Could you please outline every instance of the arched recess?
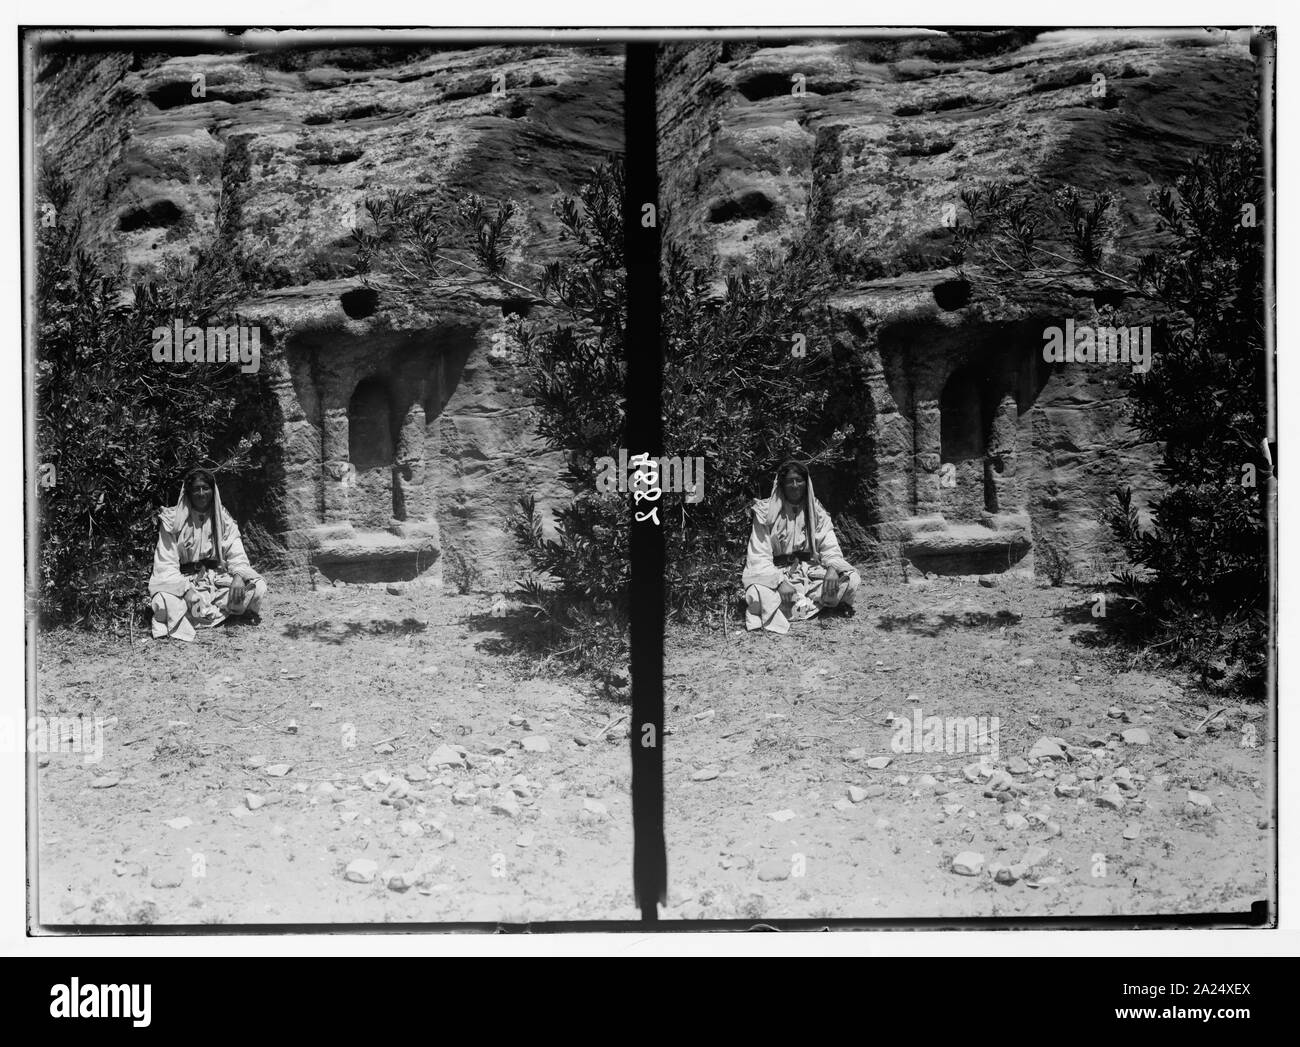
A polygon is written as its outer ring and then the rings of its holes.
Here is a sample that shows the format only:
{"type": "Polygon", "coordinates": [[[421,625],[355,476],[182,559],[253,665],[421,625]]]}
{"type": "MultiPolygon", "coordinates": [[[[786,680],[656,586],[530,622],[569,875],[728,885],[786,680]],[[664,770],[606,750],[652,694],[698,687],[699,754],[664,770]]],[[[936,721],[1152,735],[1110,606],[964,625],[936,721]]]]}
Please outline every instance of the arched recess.
{"type": "Polygon", "coordinates": [[[988,472],[987,461],[989,434],[995,408],[987,369],[968,362],[955,370],[945,383],[940,398],[940,506],[944,518],[954,522],[979,520],[982,510],[996,511],[996,498],[988,472]]]}
{"type": "Polygon", "coordinates": [[[394,476],[396,437],[394,412],[388,383],[378,376],[370,376],[358,383],[349,401],[348,414],[348,444],[349,460],[355,473],[354,489],[349,500],[351,522],[356,526],[381,528],[387,526],[395,511],[394,498],[394,476]]]}

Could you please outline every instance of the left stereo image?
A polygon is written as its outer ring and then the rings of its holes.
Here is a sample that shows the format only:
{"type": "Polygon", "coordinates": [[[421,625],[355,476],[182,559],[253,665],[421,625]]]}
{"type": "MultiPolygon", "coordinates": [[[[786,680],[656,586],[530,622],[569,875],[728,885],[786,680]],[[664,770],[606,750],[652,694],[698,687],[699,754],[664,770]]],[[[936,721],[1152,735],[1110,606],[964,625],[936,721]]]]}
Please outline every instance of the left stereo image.
{"type": "Polygon", "coordinates": [[[627,499],[593,483],[624,416],[623,45],[436,37],[405,33],[152,31],[29,31],[23,35],[26,421],[29,444],[29,691],[24,730],[31,768],[32,928],[252,925],[521,923],[635,919],[628,750],[627,499]]]}

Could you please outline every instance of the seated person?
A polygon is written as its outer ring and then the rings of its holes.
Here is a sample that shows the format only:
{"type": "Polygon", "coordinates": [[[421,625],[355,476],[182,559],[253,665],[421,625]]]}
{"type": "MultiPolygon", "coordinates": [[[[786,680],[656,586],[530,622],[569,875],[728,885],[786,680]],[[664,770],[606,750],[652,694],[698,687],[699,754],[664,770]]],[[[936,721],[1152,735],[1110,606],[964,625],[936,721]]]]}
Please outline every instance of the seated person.
{"type": "Polygon", "coordinates": [[[213,474],[201,468],[187,472],[176,507],[162,509],[152,575],[149,581],[153,617],[152,634],[155,638],[172,637],[189,642],[196,638],[195,626],[213,627],[234,616],[244,616],[253,623],[259,621],[260,603],[266,591],[266,582],[251,568],[235,522],[223,508],[213,474]]]}
{"type": "Polygon", "coordinates": [[[782,634],[789,632],[790,622],[813,617],[824,609],[851,606],[861,578],[842,554],[829,514],[814,496],[808,468],[792,460],[779,467],[769,498],[755,500],[752,507],[752,527],[743,579],[747,606],[746,627],[750,631],[760,628],[782,634]]]}

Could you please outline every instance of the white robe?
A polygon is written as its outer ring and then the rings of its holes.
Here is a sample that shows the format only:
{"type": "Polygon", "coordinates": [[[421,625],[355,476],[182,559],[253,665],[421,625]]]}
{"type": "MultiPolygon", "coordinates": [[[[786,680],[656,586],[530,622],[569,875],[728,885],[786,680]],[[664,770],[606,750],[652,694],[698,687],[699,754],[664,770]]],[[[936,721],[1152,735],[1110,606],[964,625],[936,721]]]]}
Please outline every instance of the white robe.
{"type": "Polygon", "coordinates": [[[267,584],[249,563],[236,523],[224,510],[214,487],[212,506],[203,514],[191,507],[184,489],[176,506],[161,510],[159,534],[149,586],[153,616],[151,631],[155,638],[171,637],[189,642],[196,638],[195,626],[214,627],[230,616],[259,612],[267,584]],[[203,560],[212,560],[219,564],[186,576],[180,566],[203,560]],[[231,601],[230,588],[236,577],[246,583],[243,599],[231,601]],[[199,599],[192,612],[184,595],[192,589],[199,599]]]}
{"type": "Polygon", "coordinates": [[[791,622],[814,617],[821,609],[852,604],[861,576],[844,557],[828,514],[815,497],[810,480],[804,498],[810,503],[815,545],[808,542],[808,506],[788,503],[781,492],[778,475],[771,497],[754,501],[752,508],[752,527],[742,581],[746,592],[746,629],[752,631],[760,628],[779,634],[788,633],[791,622]],[[813,554],[809,562],[797,561],[780,568],[773,559],[803,549],[813,554]],[[841,576],[835,592],[826,592],[823,582],[829,567],[841,576]],[[785,580],[795,589],[795,598],[786,604],[777,588],[785,580]]]}

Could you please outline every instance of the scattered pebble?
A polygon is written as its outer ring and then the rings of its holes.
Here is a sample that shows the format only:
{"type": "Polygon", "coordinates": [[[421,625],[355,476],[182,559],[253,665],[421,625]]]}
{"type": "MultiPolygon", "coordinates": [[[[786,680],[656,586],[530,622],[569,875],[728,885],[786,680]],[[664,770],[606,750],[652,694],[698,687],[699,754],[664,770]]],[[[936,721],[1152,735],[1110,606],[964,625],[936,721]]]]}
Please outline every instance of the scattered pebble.
{"type": "Polygon", "coordinates": [[[691,777],[691,780],[697,782],[704,782],[713,780],[718,778],[720,770],[716,767],[708,767],[695,772],[691,777]]]}
{"type": "Polygon", "coordinates": [[[178,874],[161,874],[152,878],[150,882],[152,887],[158,889],[172,889],[180,887],[183,881],[182,877],[178,874]]]}
{"type": "Polygon", "coordinates": [[[116,787],[120,783],[120,778],[109,776],[102,776],[96,778],[90,783],[90,787],[94,789],[103,789],[116,787]]]}
{"type": "Polygon", "coordinates": [[[177,830],[184,829],[192,824],[192,819],[187,816],[182,816],[165,821],[165,824],[171,828],[177,830]]]}
{"type": "Polygon", "coordinates": [[[892,762],[892,757],[884,756],[870,758],[866,760],[866,766],[875,770],[882,770],[887,768],[892,762]]]}
{"type": "Polygon", "coordinates": [[[766,860],[759,865],[757,873],[759,880],[770,882],[787,880],[790,875],[790,863],[774,858],[766,860]]]}
{"type": "Polygon", "coordinates": [[[518,799],[510,789],[503,789],[498,792],[491,806],[492,813],[505,815],[511,818],[517,818],[522,810],[518,799]]]}
{"type": "Polygon", "coordinates": [[[1047,758],[1051,759],[1064,760],[1066,755],[1058,739],[1043,737],[1036,741],[1029,751],[1028,756],[1030,760],[1047,758]]]}
{"type": "Polygon", "coordinates": [[[291,765],[287,764],[277,764],[266,767],[265,772],[268,776],[275,777],[283,777],[291,771],[291,765]]]}
{"type": "Polygon", "coordinates": [[[957,874],[967,876],[977,876],[983,868],[984,862],[984,856],[978,852],[966,851],[957,855],[952,861],[952,871],[957,874]]]}
{"type": "Polygon", "coordinates": [[[1012,885],[1020,879],[1024,872],[1023,868],[998,863],[990,866],[988,871],[996,882],[1003,885],[1012,885]]]}
{"type": "Polygon", "coordinates": [[[345,872],[345,877],[348,881],[358,883],[372,883],[378,870],[378,863],[370,859],[356,859],[347,866],[345,872]]]}
{"type": "Polygon", "coordinates": [[[252,792],[247,792],[244,798],[247,808],[252,811],[258,810],[265,805],[265,799],[261,796],[252,792]]]}
{"type": "Polygon", "coordinates": [[[1131,728],[1122,732],[1122,736],[1123,740],[1126,744],[1140,746],[1150,745],[1151,741],[1148,731],[1144,728],[1131,728]]]}
{"type": "Polygon", "coordinates": [[[863,801],[867,798],[867,793],[865,789],[855,785],[848,786],[848,799],[853,803],[859,803],[863,801]]]}
{"type": "Polygon", "coordinates": [[[426,762],[427,769],[432,770],[445,766],[465,767],[465,760],[461,753],[450,746],[444,744],[440,746],[431,753],[426,762]]]}
{"type": "Polygon", "coordinates": [[[776,812],[769,812],[768,817],[778,822],[786,822],[796,817],[796,813],[792,810],[788,809],[784,809],[776,812]]]}
{"type": "Polygon", "coordinates": [[[1141,834],[1141,824],[1135,821],[1129,823],[1125,828],[1123,832],[1123,838],[1130,841],[1140,838],[1141,834]]]}
{"type": "Polygon", "coordinates": [[[549,741],[546,737],[539,735],[531,735],[522,739],[522,746],[525,751],[534,752],[547,752],[551,749],[549,741]]]}

